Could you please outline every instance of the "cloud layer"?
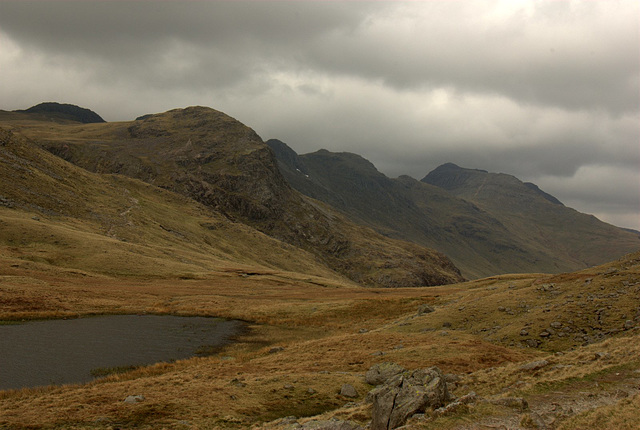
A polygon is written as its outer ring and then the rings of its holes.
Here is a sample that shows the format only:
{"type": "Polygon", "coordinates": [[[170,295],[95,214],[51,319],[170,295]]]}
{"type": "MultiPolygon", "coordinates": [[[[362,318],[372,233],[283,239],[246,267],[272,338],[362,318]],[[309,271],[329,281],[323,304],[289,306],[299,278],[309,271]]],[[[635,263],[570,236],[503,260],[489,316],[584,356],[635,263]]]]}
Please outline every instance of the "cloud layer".
{"type": "Polygon", "coordinates": [[[280,138],[301,153],[323,148],[360,153],[390,177],[407,173],[419,179],[439,164],[450,161],[463,166],[509,173],[535,183],[570,206],[615,224],[640,229],[640,12],[637,0],[589,1],[458,1],[359,2],[205,1],[122,2],[0,1],[0,81],[1,109],[21,109],[43,101],[69,102],[91,108],[108,120],[127,120],[146,113],[199,104],[222,110],[254,128],[264,138],[280,138]]]}

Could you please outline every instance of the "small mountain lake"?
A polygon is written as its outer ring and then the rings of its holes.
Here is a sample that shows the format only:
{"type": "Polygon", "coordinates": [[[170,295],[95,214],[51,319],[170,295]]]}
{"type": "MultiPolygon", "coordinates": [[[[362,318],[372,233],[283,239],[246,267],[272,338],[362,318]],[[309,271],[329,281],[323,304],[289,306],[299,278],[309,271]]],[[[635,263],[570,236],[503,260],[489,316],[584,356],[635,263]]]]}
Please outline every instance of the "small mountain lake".
{"type": "Polygon", "coordinates": [[[81,383],[91,381],[101,369],[145,365],[182,359],[205,354],[232,342],[232,338],[243,331],[245,324],[239,321],[202,317],[183,317],[164,315],[109,315],[66,320],[53,320],[35,321],[16,324],[0,325],[0,390],[56,384],[81,383]]]}

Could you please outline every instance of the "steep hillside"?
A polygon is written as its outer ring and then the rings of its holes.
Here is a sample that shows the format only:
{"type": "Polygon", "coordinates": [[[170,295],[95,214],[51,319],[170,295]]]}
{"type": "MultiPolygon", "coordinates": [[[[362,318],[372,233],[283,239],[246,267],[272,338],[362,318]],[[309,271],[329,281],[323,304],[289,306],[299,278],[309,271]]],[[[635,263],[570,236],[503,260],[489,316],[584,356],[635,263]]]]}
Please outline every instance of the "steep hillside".
{"type": "MultiPolygon", "coordinates": [[[[535,239],[536,219],[530,219],[523,235],[521,231],[514,232],[507,219],[498,216],[473,201],[466,200],[444,189],[405,176],[395,179],[390,179],[378,171],[370,162],[355,154],[330,152],[325,150],[299,156],[282,141],[270,140],[266,142],[275,151],[281,170],[291,185],[302,193],[331,204],[359,223],[370,226],[386,235],[411,241],[440,250],[450,257],[467,277],[478,277],[517,272],[554,272],[575,270],[606,261],[611,255],[619,255],[638,249],[640,240],[620,229],[610,227],[611,236],[605,239],[610,246],[620,246],[616,254],[610,254],[595,247],[588,251],[592,257],[587,263],[572,257],[567,251],[545,246],[535,239]]],[[[541,191],[533,183],[524,186],[530,197],[561,205],[553,197],[541,191]]],[[[590,232],[569,228],[565,235],[574,238],[574,248],[578,240],[591,240],[598,231],[590,232]]]]}
{"type": "Polygon", "coordinates": [[[439,167],[427,175],[422,181],[442,188],[452,194],[473,203],[497,219],[508,228],[512,235],[541,250],[552,250],[560,265],[572,268],[586,267],[602,263],[608,260],[640,249],[640,238],[638,234],[605,223],[590,215],[583,214],[565,206],[554,197],[544,192],[531,183],[524,183],[511,175],[491,173],[485,171],[461,168],[451,163],[439,167]]]}
{"type": "Polygon", "coordinates": [[[233,222],[190,199],[124,176],[95,174],[73,165],[41,149],[27,140],[0,127],[0,249],[0,257],[7,266],[44,270],[49,267],[113,276],[140,277],[198,277],[214,271],[231,269],[242,271],[284,270],[337,279],[337,275],[318,263],[312,255],[262,234],[247,226],[233,222]]]}
{"type": "Polygon", "coordinates": [[[249,225],[272,237],[312,253],[329,267],[360,283],[393,287],[434,285],[461,280],[459,272],[447,258],[436,252],[410,243],[389,240],[368,229],[353,224],[327,206],[304,197],[290,188],[279,171],[272,153],[255,132],[229,116],[209,108],[194,107],[148,116],[133,122],[96,124],[63,124],[12,118],[3,122],[17,133],[27,136],[54,154],[88,170],[100,173],[115,173],[139,179],[155,186],[173,191],[202,203],[232,221],[249,225]]]}

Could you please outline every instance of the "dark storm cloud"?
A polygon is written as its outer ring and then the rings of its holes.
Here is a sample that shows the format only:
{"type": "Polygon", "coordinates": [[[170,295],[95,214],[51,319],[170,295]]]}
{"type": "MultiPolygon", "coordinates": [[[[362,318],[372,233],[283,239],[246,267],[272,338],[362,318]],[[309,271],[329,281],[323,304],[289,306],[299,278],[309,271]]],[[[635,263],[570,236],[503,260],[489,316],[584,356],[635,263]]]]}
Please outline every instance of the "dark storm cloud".
{"type": "Polygon", "coordinates": [[[285,64],[289,67],[296,62],[294,58],[308,41],[336,27],[348,27],[369,9],[341,3],[326,4],[285,2],[179,2],[113,1],[91,2],[26,1],[22,2],[0,2],[0,29],[27,49],[68,58],[80,58],[101,66],[99,77],[115,73],[130,73],[128,79],[145,80],[149,86],[157,85],[190,86],[205,84],[224,86],[236,84],[263,72],[265,67],[285,64]],[[164,67],[169,67],[173,73],[166,76],[164,67]]]}
{"type": "Polygon", "coordinates": [[[546,191],[576,202],[576,208],[640,229],[640,209],[637,202],[640,184],[640,83],[640,4],[636,0],[588,1],[539,1],[485,0],[381,2],[271,1],[131,1],[0,1],[0,81],[1,109],[19,109],[47,100],[75,103],[94,109],[108,120],[126,120],[145,113],[198,104],[220,109],[254,128],[264,138],[281,138],[302,154],[322,148],[360,153],[389,175],[410,174],[418,179],[443,162],[513,174],[547,187],[546,191]],[[617,184],[616,192],[595,185],[603,182],[617,184]]]}
{"type": "Polygon", "coordinates": [[[635,110],[638,106],[638,26],[632,24],[640,9],[629,2],[534,2],[529,10],[517,10],[504,17],[488,13],[487,2],[468,1],[384,4],[321,2],[176,2],[4,2],[0,3],[2,30],[33,49],[73,56],[79,55],[109,63],[104,73],[112,73],[119,68],[132,74],[131,78],[146,78],[149,84],[185,86],[185,79],[194,84],[232,85],[272,68],[290,70],[310,68],[320,72],[376,79],[401,90],[431,86],[448,86],[463,91],[504,94],[525,102],[575,108],[606,108],[617,112],[635,110]],[[174,79],[165,78],[159,69],[165,63],[186,63],[174,79]]]}

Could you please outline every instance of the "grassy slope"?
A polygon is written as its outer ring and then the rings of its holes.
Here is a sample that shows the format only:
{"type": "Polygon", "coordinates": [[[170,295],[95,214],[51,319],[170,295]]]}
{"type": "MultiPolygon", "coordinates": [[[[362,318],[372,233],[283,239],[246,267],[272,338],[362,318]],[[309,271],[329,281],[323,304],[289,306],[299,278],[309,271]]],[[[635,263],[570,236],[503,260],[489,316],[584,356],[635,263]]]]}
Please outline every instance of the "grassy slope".
{"type": "MultiPolygon", "coordinates": [[[[504,275],[466,283],[430,288],[364,289],[332,274],[296,249],[284,247],[281,253],[265,252],[284,245],[242,225],[237,225],[186,198],[125,177],[87,173],[3,132],[0,136],[2,184],[0,215],[0,321],[75,316],[100,313],[164,313],[238,318],[253,322],[252,331],[221,354],[148,367],[79,386],[50,387],[0,393],[0,428],[206,428],[241,429],[263,424],[264,429],[288,428],[270,420],[292,415],[348,418],[364,424],[370,419],[369,406],[361,401],[369,388],[361,376],[371,364],[390,360],[411,368],[434,365],[463,377],[454,391],[458,396],[474,390],[483,397],[525,396],[535,413],[554,410],[556,426],[564,428],[639,428],[637,389],[640,347],[637,328],[625,329],[625,322],[639,323],[640,253],[636,253],[606,265],[560,275],[504,275]],[[355,403],[337,393],[344,382],[353,384],[360,394],[355,403]],[[544,358],[551,364],[535,372],[520,370],[521,363],[544,358]],[[123,403],[125,396],[142,393],[146,400],[133,405],[123,403]],[[416,309],[428,302],[436,311],[417,317],[416,309]],[[270,354],[273,345],[284,346],[284,350],[270,354]],[[98,258],[96,251],[107,251],[108,258],[98,258]],[[533,339],[540,341],[536,348],[526,346],[533,339]],[[549,337],[540,335],[550,328],[555,330],[549,337]]],[[[472,428],[480,426],[517,428],[525,420],[522,412],[480,402],[444,418],[429,414],[411,424],[415,428],[472,428]]]]}
{"type": "Polygon", "coordinates": [[[231,222],[213,211],[184,197],[123,176],[93,174],[61,160],[27,141],[0,129],[0,178],[4,207],[0,207],[0,241],[3,257],[108,275],[129,276],[195,276],[225,267],[247,267],[251,270],[280,270],[301,272],[335,278],[339,277],[316,262],[312,255],[262,234],[242,224],[231,222]]]}
{"type": "Polygon", "coordinates": [[[28,136],[57,155],[92,171],[127,175],[192,198],[233,220],[247,224],[275,238],[313,253],[328,266],[357,282],[370,285],[397,286],[435,285],[461,280],[458,270],[442,254],[410,243],[384,238],[372,230],[355,225],[327,206],[302,196],[291,189],[280,174],[270,151],[252,130],[220,112],[205,108],[189,108],[152,116],[142,121],[100,124],[59,124],[54,122],[32,121],[26,116],[21,120],[11,116],[3,123],[15,131],[28,136]]]}

